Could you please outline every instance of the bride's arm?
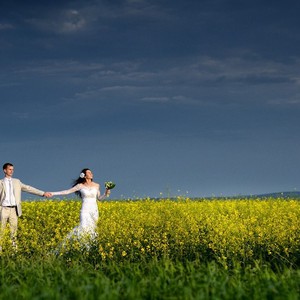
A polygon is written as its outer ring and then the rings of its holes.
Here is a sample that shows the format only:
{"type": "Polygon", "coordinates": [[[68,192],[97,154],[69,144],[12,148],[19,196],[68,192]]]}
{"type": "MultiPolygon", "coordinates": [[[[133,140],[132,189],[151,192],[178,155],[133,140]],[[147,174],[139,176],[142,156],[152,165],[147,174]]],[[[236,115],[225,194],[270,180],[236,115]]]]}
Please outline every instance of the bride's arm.
{"type": "Polygon", "coordinates": [[[77,184],[77,185],[67,190],[59,191],[55,192],[51,192],[51,193],[53,196],[58,195],[66,195],[79,191],[81,187],[81,184],[77,184]]]}
{"type": "Polygon", "coordinates": [[[110,193],[110,191],[106,189],[105,193],[102,195],[101,196],[100,189],[100,184],[98,190],[97,195],[97,199],[100,200],[101,200],[107,197],[110,193]]]}

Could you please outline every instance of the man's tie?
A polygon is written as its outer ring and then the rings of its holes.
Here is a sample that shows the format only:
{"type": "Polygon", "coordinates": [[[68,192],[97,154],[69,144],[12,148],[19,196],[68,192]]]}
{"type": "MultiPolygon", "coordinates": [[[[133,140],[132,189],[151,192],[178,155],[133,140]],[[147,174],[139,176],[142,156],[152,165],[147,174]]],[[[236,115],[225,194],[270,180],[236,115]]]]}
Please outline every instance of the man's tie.
{"type": "Polygon", "coordinates": [[[9,183],[9,197],[10,203],[12,206],[12,194],[13,192],[12,181],[10,178],[9,183]]]}

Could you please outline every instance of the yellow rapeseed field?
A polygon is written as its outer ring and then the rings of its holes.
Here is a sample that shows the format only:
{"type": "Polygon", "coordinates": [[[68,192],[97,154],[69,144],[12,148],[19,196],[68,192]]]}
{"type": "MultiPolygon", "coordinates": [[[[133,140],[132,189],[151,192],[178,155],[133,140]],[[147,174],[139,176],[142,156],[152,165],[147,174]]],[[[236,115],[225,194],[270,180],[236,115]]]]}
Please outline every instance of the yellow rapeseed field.
{"type": "MultiPolygon", "coordinates": [[[[300,251],[300,202],[296,200],[276,199],[253,199],[203,200],[199,201],[182,198],[175,200],[163,200],[157,201],[146,199],[131,201],[111,201],[99,202],[99,210],[100,214],[97,237],[86,251],[102,260],[134,260],[165,257],[182,260],[199,258],[201,260],[216,260],[226,266],[233,261],[248,263],[260,259],[279,262],[292,265],[299,263],[300,251]]],[[[23,216],[19,219],[18,242],[18,252],[25,255],[52,253],[62,242],[70,230],[78,225],[81,202],[77,200],[23,202],[23,216]]],[[[65,255],[71,251],[82,251],[80,243],[72,245],[68,251],[60,252],[59,255],[65,255]]]]}

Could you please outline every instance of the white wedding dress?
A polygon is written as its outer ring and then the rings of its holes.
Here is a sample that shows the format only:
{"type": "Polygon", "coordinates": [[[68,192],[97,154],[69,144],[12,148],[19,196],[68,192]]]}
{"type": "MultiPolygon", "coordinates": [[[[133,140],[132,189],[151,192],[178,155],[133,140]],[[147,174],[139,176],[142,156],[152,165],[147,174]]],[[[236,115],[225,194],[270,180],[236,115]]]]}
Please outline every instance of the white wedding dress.
{"type": "Polygon", "coordinates": [[[79,191],[81,194],[82,201],[82,205],[80,213],[80,224],[73,229],[67,236],[59,248],[65,247],[66,245],[75,240],[77,241],[80,240],[84,243],[86,247],[89,247],[88,243],[92,240],[97,236],[97,223],[99,218],[99,214],[98,209],[97,200],[102,200],[106,195],[100,195],[100,190],[95,186],[91,187],[87,187],[82,184],[78,184],[71,189],[57,192],[52,192],[52,195],[67,195],[79,191]]]}

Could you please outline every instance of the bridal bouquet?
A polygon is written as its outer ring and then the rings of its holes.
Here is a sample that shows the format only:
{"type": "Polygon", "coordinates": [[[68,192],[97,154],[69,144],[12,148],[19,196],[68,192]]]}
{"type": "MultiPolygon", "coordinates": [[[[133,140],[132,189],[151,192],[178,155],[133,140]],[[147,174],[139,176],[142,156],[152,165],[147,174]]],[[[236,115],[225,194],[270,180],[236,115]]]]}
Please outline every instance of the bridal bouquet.
{"type": "Polygon", "coordinates": [[[105,182],[105,188],[109,190],[114,188],[116,185],[116,184],[111,181],[107,181],[109,182],[105,182]]]}

